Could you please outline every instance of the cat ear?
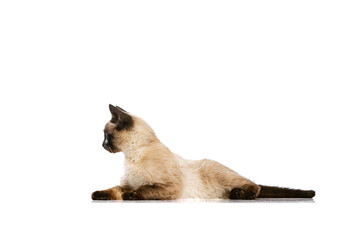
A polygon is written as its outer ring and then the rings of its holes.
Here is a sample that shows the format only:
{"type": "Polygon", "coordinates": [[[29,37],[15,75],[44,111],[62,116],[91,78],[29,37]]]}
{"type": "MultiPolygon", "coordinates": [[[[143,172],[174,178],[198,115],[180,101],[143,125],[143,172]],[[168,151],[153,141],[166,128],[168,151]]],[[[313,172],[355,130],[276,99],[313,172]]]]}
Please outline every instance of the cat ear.
{"type": "Polygon", "coordinates": [[[116,123],[120,118],[120,113],[119,109],[118,109],[112,105],[110,103],[109,105],[109,109],[112,115],[112,119],[111,120],[112,123],[116,123]]]}
{"type": "Polygon", "coordinates": [[[128,112],[118,106],[115,107],[122,111],[126,113],[128,112]]]}
{"type": "Polygon", "coordinates": [[[128,129],[132,126],[133,122],[133,120],[131,116],[121,108],[120,107],[116,107],[110,104],[109,105],[109,109],[112,115],[112,118],[110,122],[116,124],[116,129],[119,130],[123,129],[124,128],[128,129]]]}

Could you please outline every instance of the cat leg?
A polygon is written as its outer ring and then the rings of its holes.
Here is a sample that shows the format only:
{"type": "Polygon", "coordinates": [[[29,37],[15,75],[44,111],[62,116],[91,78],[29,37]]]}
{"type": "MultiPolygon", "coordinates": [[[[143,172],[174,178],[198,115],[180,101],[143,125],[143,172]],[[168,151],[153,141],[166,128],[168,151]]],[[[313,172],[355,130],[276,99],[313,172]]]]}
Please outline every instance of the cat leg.
{"type": "Polygon", "coordinates": [[[205,159],[198,162],[199,168],[199,172],[204,186],[209,192],[213,189],[220,189],[222,194],[221,198],[229,199],[243,199],[250,200],[256,198],[260,192],[260,186],[245,178],[240,175],[236,172],[229,168],[215,161],[205,159]]]}
{"type": "Polygon", "coordinates": [[[224,198],[230,199],[234,199],[253,200],[259,195],[261,187],[249,180],[243,177],[238,174],[230,174],[225,177],[226,178],[221,179],[221,183],[224,188],[224,198]]]}
{"type": "Polygon", "coordinates": [[[92,196],[91,196],[93,200],[119,200],[123,199],[121,197],[122,194],[127,188],[119,186],[117,186],[104,190],[100,191],[96,191],[92,193],[92,196]]]}
{"type": "Polygon", "coordinates": [[[145,185],[141,186],[135,190],[131,190],[129,189],[124,191],[122,195],[122,199],[125,200],[173,200],[179,198],[181,188],[175,184],[154,184],[150,185],[145,185]]]}
{"type": "Polygon", "coordinates": [[[236,186],[233,188],[231,190],[228,196],[229,196],[230,199],[235,199],[252,200],[256,198],[259,195],[261,187],[257,185],[256,184],[249,181],[250,182],[246,184],[241,186],[236,186]]]}

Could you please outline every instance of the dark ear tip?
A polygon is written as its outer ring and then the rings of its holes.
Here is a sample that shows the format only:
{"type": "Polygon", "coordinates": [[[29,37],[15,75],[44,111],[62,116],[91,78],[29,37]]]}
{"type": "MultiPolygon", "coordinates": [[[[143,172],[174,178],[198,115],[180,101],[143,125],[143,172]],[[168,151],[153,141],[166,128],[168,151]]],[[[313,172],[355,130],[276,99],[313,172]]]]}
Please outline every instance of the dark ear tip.
{"type": "Polygon", "coordinates": [[[111,104],[109,104],[109,109],[116,108],[111,104]]]}
{"type": "Polygon", "coordinates": [[[126,113],[129,113],[126,111],[122,108],[118,106],[116,106],[116,108],[126,113]]]}

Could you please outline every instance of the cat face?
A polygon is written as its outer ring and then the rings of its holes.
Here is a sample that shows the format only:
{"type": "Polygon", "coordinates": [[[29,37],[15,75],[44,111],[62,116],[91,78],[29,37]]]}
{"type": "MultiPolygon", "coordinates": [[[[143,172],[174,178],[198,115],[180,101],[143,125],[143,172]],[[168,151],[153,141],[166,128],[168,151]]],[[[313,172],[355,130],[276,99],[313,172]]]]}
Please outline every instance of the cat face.
{"type": "Polygon", "coordinates": [[[110,121],[106,125],[104,131],[104,140],[102,145],[108,152],[114,153],[122,151],[122,145],[132,130],[134,126],[134,122],[133,117],[120,107],[116,106],[116,107],[110,104],[109,107],[112,117],[110,121]]]}

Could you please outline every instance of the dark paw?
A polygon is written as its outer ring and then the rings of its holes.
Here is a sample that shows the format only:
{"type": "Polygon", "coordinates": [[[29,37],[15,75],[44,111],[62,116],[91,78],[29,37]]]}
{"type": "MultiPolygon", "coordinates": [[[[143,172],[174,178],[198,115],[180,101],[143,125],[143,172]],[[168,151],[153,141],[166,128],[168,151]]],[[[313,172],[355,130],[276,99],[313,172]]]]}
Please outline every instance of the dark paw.
{"type": "Polygon", "coordinates": [[[256,198],[256,192],[252,190],[246,190],[239,188],[234,188],[230,191],[230,195],[229,198],[232,199],[239,199],[248,200],[252,200],[256,198]]]}
{"type": "Polygon", "coordinates": [[[243,189],[239,188],[233,188],[230,192],[230,199],[244,199],[245,193],[245,191],[243,189]]]}
{"type": "Polygon", "coordinates": [[[102,191],[96,191],[92,193],[92,196],[91,196],[93,200],[110,200],[110,194],[106,192],[102,191]]]}
{"type": "Polygon", "coordinates": [[[125,200],[143,200],[143,199],[140,194],[139,194],[134,191],[127,191],[122,194],[122,199],[125,200]]]}
{"type": "Polygon", "coordinates": [[[256,192],[251,190],[246,190],[245,193],[245,198],[243,199],[248,200],[252,200],[256,198],[256,192]]]}

